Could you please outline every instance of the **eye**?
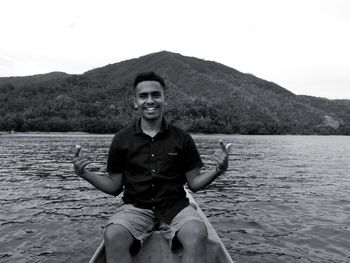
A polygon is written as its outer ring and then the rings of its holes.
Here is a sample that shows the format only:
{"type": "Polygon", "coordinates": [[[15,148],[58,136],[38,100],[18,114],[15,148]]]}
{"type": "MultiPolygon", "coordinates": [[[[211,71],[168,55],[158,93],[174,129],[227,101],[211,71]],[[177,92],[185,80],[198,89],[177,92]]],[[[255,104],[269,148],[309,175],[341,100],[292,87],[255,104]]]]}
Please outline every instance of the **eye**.
{"type": "Polygon", "coordinates": [[[152,93],[152,95],[154,98],[158,98],[161,97],[161,93],[159,92],[154,92],[156,93],[152,93]]]}

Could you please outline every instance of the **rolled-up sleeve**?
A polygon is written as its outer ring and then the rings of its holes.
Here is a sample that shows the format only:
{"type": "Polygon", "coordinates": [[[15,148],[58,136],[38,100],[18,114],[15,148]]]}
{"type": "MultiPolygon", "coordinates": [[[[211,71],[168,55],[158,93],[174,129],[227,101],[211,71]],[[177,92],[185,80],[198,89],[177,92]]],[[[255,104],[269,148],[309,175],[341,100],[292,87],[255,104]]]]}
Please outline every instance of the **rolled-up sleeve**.
{"type": "Polygon", "coordinates": [[[125,155],[125,151],[121,148],[119,135],[117,133],[114,137],[110,147],[107,162],[107,172],[116,173],[123,173],[125,165],[126,158],[125,155]]]}
{"type": "Polygon", "coordinates": [[[188,133],[184,141],[184,155],[183,162],[184,160],[183,167],[183,172],[187,172],[197,167],[200,168],[204,166],[197,148],[192,138],[188,133]]]}

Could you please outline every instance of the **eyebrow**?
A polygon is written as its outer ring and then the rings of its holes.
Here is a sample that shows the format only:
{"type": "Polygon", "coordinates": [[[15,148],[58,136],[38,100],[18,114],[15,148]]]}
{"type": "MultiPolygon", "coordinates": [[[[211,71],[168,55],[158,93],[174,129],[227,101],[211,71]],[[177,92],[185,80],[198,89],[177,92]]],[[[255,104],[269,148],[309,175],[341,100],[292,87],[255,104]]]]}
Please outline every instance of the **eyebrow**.
{"type": "Polygon", "coordinates": [[[158,95],[162,93],[159,91],[153,91],[151,92],[144,92],[138,93],[139,96],[144,95],[148,95],[149,94],[154,95],[158,95]]]}

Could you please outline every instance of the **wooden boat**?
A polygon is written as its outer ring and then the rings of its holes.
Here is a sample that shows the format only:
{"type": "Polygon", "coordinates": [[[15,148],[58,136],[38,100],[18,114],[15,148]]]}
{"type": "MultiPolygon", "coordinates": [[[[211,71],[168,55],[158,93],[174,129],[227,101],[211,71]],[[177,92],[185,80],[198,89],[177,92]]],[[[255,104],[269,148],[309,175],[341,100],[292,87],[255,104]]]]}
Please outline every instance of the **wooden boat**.
{"type": "MultiPolygon", "coordinates": [[[[181,263],[181,255],[172,253],[172,252],[166,240],[163,236],[159,231],[155,231],[149,239],[145,243],[137,255],[133,257],[134,263],[181,263]]],[[[190,200],[190,204],[197,209],[197,211],[203,219],[206,225],[208,231],[207,248],[207,263],[234,263],[215,230],[207,218],[197,204],[193,198],[190,193],[187,192],[187,196],[190,200]]],[[[104,244],[103,240],[88,263],[106,263],[104,244]]]]}

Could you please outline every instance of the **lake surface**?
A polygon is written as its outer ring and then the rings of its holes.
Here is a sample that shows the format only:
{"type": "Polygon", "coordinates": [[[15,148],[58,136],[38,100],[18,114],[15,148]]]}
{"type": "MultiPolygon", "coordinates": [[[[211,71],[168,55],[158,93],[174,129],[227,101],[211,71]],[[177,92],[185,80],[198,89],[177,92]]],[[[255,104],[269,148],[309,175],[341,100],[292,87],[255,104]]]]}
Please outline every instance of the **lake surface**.
{"type": "MultiPolygon", "coordinates": [[[[340,136],[281,136],[193,135],[207,169],[213,166],[212,154],[218,143],[219,138],[234,144],[231,150],[229,171],[217,179],[210,187],[193,195],[218,232],[233,259],[237,262],[350,262],[350,137],[340,136]]],[[[36,135],[15,135],[0,135],[0,262],[87,262],[101,240],[105,223],[114,212],[116,205],[120,199],[109,196],[95,189],[86,182],[74,175],[71,161],[75,144],[81,144],[83,148],[82,153],[91,158],[93,170],[100,174],[105,171],[107,153],[112,139],[112,135],[66,135],[62,134],[36,135]]]]}

